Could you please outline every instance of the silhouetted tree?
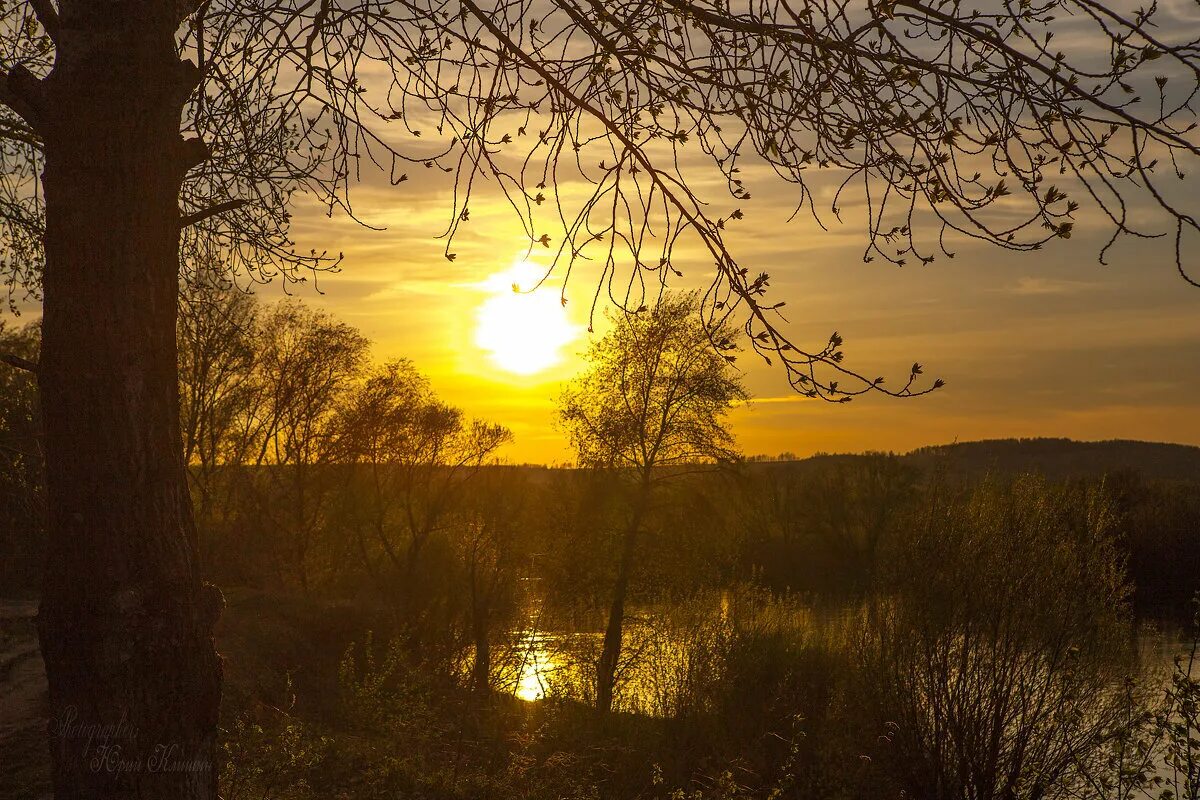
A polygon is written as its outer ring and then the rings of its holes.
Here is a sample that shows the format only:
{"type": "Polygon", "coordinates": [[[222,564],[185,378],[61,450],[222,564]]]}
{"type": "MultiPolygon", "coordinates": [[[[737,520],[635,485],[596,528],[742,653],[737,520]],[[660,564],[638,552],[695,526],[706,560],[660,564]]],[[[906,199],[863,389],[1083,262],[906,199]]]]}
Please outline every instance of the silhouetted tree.
{"type": "Polygon", "coordinates": [[[516,468],[503,468],[478,476],[468,496],[460,502],[455,529],[456,548],[461,563],[468,602],[469,626],[473,648],[471,678],[472,689],[481,693],[489,691],[492,684],[491,640],[498,623],[503,623],[506,610],[511,611],[516,604],[515,583],[519,561],[518,542],[527,519],[525,508],[529,488],[516,468]]]}
{"type": "Polygon", "coordinates": [[[628,519],[619,538],[616,571],[602,650],[597,666],[596,704],[601,712],[610,711],[621,648],[627,593],[641,534],[650,505],[654,486],[699,463],[732,461],[738,455],[723,419],[734,405],[748,396],[730,365],[728,352],[715,350],[708,341],[711,332],[733,344],[733,334],[726,328],[707,329],[696,316],[696,295],[665,295],[654,308],[635,314],[612,314],[613,329],[591,347],[586,356],[590,368],[565,389],[560,399],[559,417],[582,467],[611,471],[628,482],[632,495],[628,519]]]}
{"type": "Polygon", "coordinates": [[[115,773],[89,770],[83,742],[52,733],[56,788],[62,795],[106,796],[135,787],[143,797],[213,797],[212,757],[221,679],[209,632],[220,601],[200,583],[179,435],[175,333],[179,265],[223,261],[256,277],[302,277],[339,259],[295,251],[289,233],[291,201],[300,192],[350,214],[349,187],[372,162],[399,184],[409,162],[457,175],[446,256],[481,184],[500,187],[533,243],[554,244],[563,262],[597,257],[609,291],[636,309],[647,285],[680,270],[671,250],[681,236],[693,235],[716,269],[703,307],[714,330],[738,313],[756,350],[777,356],[798,390],[836,400],[870,390],[912,395],[912,379],[894,391],[843,366],[840,336],[809,349],[790,342],[766,293],[770,276],[742,267],[726,248],[722,232],[744,214],[704,204],[686,148],[703,153],[739,203],[750,196],[741,169],[751,155],[797,186],[797,204],[810,206],[809,168],[832,168],[867,201],[868,258],[929,260],[951,230],[1023,251],[1071,234],[1077,193],[1100,207],[1116,234],[1139,234],[1125,198],[1144,197],[1164,210],[1179,236],[1197,222],[1158,188],[1155,166],[1183,171],[1180,157],[1198,152],[1185,129],[1200,76],[1197,42],[1177,25],[1156,27],[1156,7],[1124,14],[1091,0],[1043,0],[999,7],[914,0],[775,2],[746,6],[662,0],[621,4],[533,3],[481,6],[472,0],[230,2],[215,0],[29,0],[0,8],[4,79],[0,83],[0,215],[5,269],[12,291],[40,293],[44,315],[38,375],[45,433],[49,519],[48,567],[39,620],[54,715],[77,709],[81,724],[109,725],[126,718],[140,733],[124,755],[145,763],[155,746],[170,744],[195,770],[115,773]],[[559,182],[581,176],[591,180],[581,204],[557,192],[559,182]],[[403,133],[437,132],[443,144],[421,145],[403,133]],[[1050,35],[1069,31],[1073,45],[1060,52],[1050,35]],[[927,220],[938,235],[931,246],[917,234],[927,220]],[[1060,171],[1071,183],[1049,184],[1060,171]]]}
{"type": "Polygon", "coordinates": [[[465,486],[501,446],[512,440],[511,432],[502,426],[466,418],[462,410],[443,403],[425,380],[408,361],[393,361],[372,370],[348,395],[334,423],[343,459],[366,466],[369,488],[362,511],[368,519],[365,529],[359,526],[359,549],[368,573],[374,576],[381,591],[397,601],[403,624],[418,636],[421,611],[431,598],[420,589],[418,565],[432,542],[456,523],[453,514],[465,486]]]}
{"type": "MultiPolygon", "coordinates": [[[[36,587],[39,578],[45,540],[43,473],[44,466],[40,438],[40,424],[35,380],[29,372],[18,370],[2,370],[0,374],[0,588],[10,592],[27,592],[36,587]]],[[[39,343],[39,331],[36,323],[16,329],[0,319],[0,352],[7,353],[9,358],[31,363],[36,362],[39,343]]]]}
{"type": "Polygon", "coordinates": [[[306,594],[310,588],[310,557],[323,523],[323,517],[334,477],[326,467],[339,458],[335,420],[341,403],[350,391],[367,355],[368,342],[358,330],[322,311],[313,310],[296,301],[282,301],[263,315],[255,370],[256,396],[251,412],[257,436],[255,465],[272,465],[272,469],[261,471],[265,490],[258,498],[258,511],[267,519],[282,548],[277,560],[282,573],[294,579],[306,594]]]}
{"type": "MultiPolygon", "coordinates": [[[[214,504],[215,477],[221,466],[242,464],[251,453],[252,407],[257,397],[256,372],[260,309],[256,297],[232,286],[218,274],[205,271],[186,283],[181,299],[178,327],[180,410],[184,462],[189,468],[196,515],[202,526],[213,526],[214,505],[227,510],[231,503],[227,495],[214,504]]],[[[228,488],[233,482],[226,480],[221,486],[228,488]]]]}
{"type": "Polygon", "coordinates": [[[1071,779],[1106,741],[1121,714],[1127,636],[1127,587],[1117,549],[1114,512],[1103,486],[1057,487],[1033,476],[1020,476],[1007,483],[992,479],[957,496],[940,488],[931,489],[895,551],[882,591],[870,601],[860,648],[862,682],[853,692],[867,700],[879,727],[887,726],[897,768],[910,795],[954,798],[1071,797],[1071,779]]]}
{"type": "Polygon", "coordinates": [[[879,554],[889,535],[906,522],[906,511],[915,494],[916,471],[893,455],[873,453],[816,472],[804,483],[800,494],[801,518],[822,548],[835,554],[839,559],[843,581],[860,582],[868,589],[874,581],[879,554]]]}

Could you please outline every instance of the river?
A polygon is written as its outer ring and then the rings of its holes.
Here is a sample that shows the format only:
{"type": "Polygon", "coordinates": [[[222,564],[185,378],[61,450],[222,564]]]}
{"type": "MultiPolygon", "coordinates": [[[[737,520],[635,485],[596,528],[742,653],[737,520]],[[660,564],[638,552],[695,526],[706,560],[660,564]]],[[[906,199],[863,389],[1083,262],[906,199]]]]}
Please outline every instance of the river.
{"type": "MultiPolygon", "coordinates": [[[[628,614],[625,650],[626,654],[621,705],[628,710],[654,714],[667,710],[672,681],[687,673],[694,643],[706,625],[709,633],[718,634],[730,613],[729,595],[722,593],[718,611],[710,617],[680,622],[677,610],[661,606],[634,606],[628,614]]],[[[508,634],[512,666],[508,680],[500,682],[518,698],[532,703],[553,696],[590,700],[591,665],[598,656],[602,638],[601,627],[581,628],[546,624],[541,602],[532,602],[525,616],[525,625],[508,634]]],[[[1167,687],[1177,658],[1186,659],[1191,651],[1192,639],[1185,624],[1160,615],[1136,616],[1130,628],[1137,671],[1148,681],[1167,687]]],[[[852,623],[853,607],[826,607],[798,604],[774,612],[795,615],[791,623],[798,629],[808,629],[822,636],[841,636],[852,623]]],[[[1192,677],[1200,677],[1200,658],[1191,663],[1192,677]]]]}

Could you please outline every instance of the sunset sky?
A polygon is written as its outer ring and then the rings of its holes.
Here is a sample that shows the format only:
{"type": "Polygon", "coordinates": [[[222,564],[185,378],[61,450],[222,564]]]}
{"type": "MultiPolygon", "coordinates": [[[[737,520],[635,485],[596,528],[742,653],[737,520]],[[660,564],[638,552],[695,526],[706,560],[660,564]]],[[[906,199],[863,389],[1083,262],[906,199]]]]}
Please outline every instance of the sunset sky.
{"type": "MultiPolygon", "coordinates": [[[[1084,201],[1073,236],[1036,253],[1010,253],[992,246],[949,239],[957,258],[900,267],[861,260],[866,238],[861,199],[841,202],[842,224],[828,214],[836,174],[817,179],[813,190],[829,231],[822,231],[805,213],[790,223],[796,191],[749,164],[743,174],[754,199],[735,203],[702,155],[684,167],[716,215],[740,206],[747,215],[729,235],[730,250],[751,273],[770,272],[773,300],[786,300],[792,341],[818,349],[835,329],[845,337],[847,367],[902,383],[914,361],[948,384],[932,396],[901,400],[871,395],[840,406],[791,395],[783,373],[747,353],[738,360],[755,400],[734,413],[734,429],[746,454],[909,449],[924,445],[997,437],[1061,436],[1087,440],[1125,438],[1200,444],[1200,292],[1177,276],[1170,239],[1122,239],[1102,266],[1097,256],[1110,231],[1084,201]]],[[[289,287],[291,293],[352,323],[373,341],[376,360],[410,357],[444,398],[476,416],[510,426],[516,439],[503,455],[517,462],[563,462],[571,456],[553,423],[555,398],[562,383],[581,369],[596,275],[583,271],[571,278],[565,310],[558,304],[561,277],[556,273],[538,292],[514,296],[511,283],[526,284],[547,265],[551,250],[533,244],[531,264],[523,263],[531,242],[497,195],[484,190],[471,204],[471,221],[454,241],[455,260],[447,261],[440,238],[451,216],[451,177],[416,163],[410,180],[394,187],[378,174],[353,189],[354,212],[377,231],[301,201],[292,228],[300,248],[345,252],[344,268],[318,282],[289,287]]],[[[685,274],[678,288],[703,287],[711,276],[712,263],[691,244],[675,249],[674,266],[685,274]]],[[[1200,7],[1186,0],[1168,0],[1159,24],[1187,33],[1200,25],[1200,7]]],[[[1167,233],[1166,221],[1151,214],[1143,196],[1130,206],[1131,218],[1167,233]]],[[[1191,175],[1184,181],[1164,180],[1191,211],[1200,185],[1191,175]]],[[[1200,275],[1200,240],[1184,244],[1192,275],[1200,275]]],[[[267,300],[283,295],[278,281],[257,291],[267,300]]],[[[569,196],[578,188],[563,184],[546,190],[569,196]]]]}
{"type": "MultiPolygon", "coordinates": [[[[788,300],[790,331],[798,343],[820,345],[834,329],[844,334],[848,366],[901,381],[915,360],[948,385],[933,396],[903,400],[868,396],[842,406],[791,395],[782,373],[746,353],[739,361],[755,400],[734,414],[734,430],[745,453],[887,450],[903,451],[923,445],[996,437],[1064,436],[1079,439],[1130,438],[1200,444],[1200,293],[1177,277],[1168,240],[1125,240],[1111,252],[1107,267],[1096,260],[1106,229],[1084,213],[1071,241],[1058,241],[1039,254],[1010,253],[981,244],[953,243],[957,258],[901,268],[862,261],[864,228],[851,209],[825,233],[804,217],[788,224],[792,204],[788,188],[763,178],[730,245],[744,266],[772,273],[773,298],[788,300]]],[[[558,307],[558,277],[533,294],[514,296],[510,287],[538,273],[522,261],[528,242],[500,205],[472,204],[472,223],[455,243],[456,260],[446,261],[437,235],[447,223],[448,187],[414,180],[399,187],[365,185],[357,194],[355,212],[384,231],[371,231],[315,211],[301,212],[296,229],[300,243],[346,251],[344,271],[321,279],[322,296],[303,286],[296,293],[350,321],[373,340],[375,358],[410,357],[448,401],[514,430],[515,442],[504,455],[512,461],[561,462],[571,457],[554,425],[554,401],[560,384],[581,368],[594,276],[572,277],[565,312],[558,307]]],[[[681,289],[702,284],[711,263],[682,249],[676,257],[681,289]]],[[[545,266],[544,250],[537,244],[532,262],[545,266]]]]}
{"type": "MultiPolygon", "coordinates": [[[[913,400],[870,395],[841,406],[791,394],[784,374],[747,352],[737,361],[755,400],[734,414],[733,427],[746,454],[909,449],[925,445],[997,437],[1061,436],[1087,440],[1120,438],[1200,444],[1200,291],[1176,274],[1171,234],[1158,239],[1122,239],[1100,265],[1098,255],[1111,231],[1078,188],[1064,180],[1059,186],[1083,203],[1071,240],[1056,240],[1040,253],[1015,253],[978,242],[948,239],[956,258],[900,267],[861,259],[867,238],[862,196],[840,198],[841,224],[828,213],[841,173],[818,171],[810,184],[825,231],[805,211],[790,223],[797,191],[748,159],[741,173],[754,199],[734,202],[709,161],[692,147],[681,160],[683,173],[714,216],[740,206],[747,216],[728,233],[730,250],[744,268],[771,274],[771,301],[786,300],[790,333],[795,343],[819,349],[835,329],[845,338],[847,367],[902,383],[914,361],[924,365],[926,377],[946,379],[944,390],[913,400]]],[[[451,220],[452,177],[415,164],[408,181],[394,187],[377,175],[355,189],[354,211],[377,232],[313,208],[300,209],[294,230],[300,245],[345,252],[344,270],[321,280],[324,296],[299,286],[298,294],[355,324],[374,341],[375,358],[409,357],[428,375],[442,396],[473,414],[511,427],[516,439],[504,455],[513,461],[560,462],[571,457],[554,424],[554,400],[562,383],[581,369],[596,275],[583,270],[572,276],[565,310],[559,306],[560,273],[530,295],[513,295],[511,283],[526,285],[547,266],[552,250],[533,244],[531,265],[522,263],[531,243],[496,192],[484,188],[471,200],[470,219],[453,243],[454,261],[446,260],[439,235],[451,220]]],[[[712,260],[692,242],[675,246],[672,265],[684,273],[678,288],[704,287],[711,278],[712,260]]],[[[1160,2],[1159,25],[1183,35],[1200,25],[1200,7],[1186,0],[1160,2]]],[[[1081,58],[1107,58],[1107,47],[1068,22],[1057,40],[1081,58]]],[[[1164,218],[1154,215],[1145,195],[1131,195],[1130,219],[1153,231],[1175,233],[1164,218]]],[[[1194,175],[1180,181],[1163,176],[1165,191],[1189,209],[1200,187],[1194,175]]],[[[1200,276],[1200,241],[1184,240],[1191,274],[1200,276]]],[[[547,189],[565,198],[569,210],[582,187],[562,184],[547,189]]],[[[917,240],[935,243],[937,228],[916,222],[917,240]]]]}
{"type": "MultiPolygon", "coordinates": [[[[792,395],[781,371],[744,352],[738,362],[754,400],[733,414],[734,431],[745,454],[883,451],[986,438],[1057,436],[1086,440],[1121,438],[1200,444],[1200,292],[1177,275],[1170,240],[1123,240],[1110,252],[1107,266],[1097,262],[1098,251],[1111,230],[1081,211],[1074,236],[1037,253],[1012,253],[988,245],[950,240],[956,258],[902,267],[861,261],[866,230],[854,204],[842,202],[844,224],[830,219],[826,192],[825,232],[803,215],[790,223],[794,190],[762,175],[746,179],[755,198],[738,204],[747,214],[728,242],[743,266],[772,274],[772,300],[786,300],[793,342],[820,348],[834,329],[845,337],[846,366],[901,383],[915,360],[948,384],[935,394],[910,400],[868,395],[842,406],[792,395]]],[[[293,225],[298,245],[346,253],[342,271],[288,289],[290,293],[355,325],[372,340],[375,360],[410,357],[443,398],[478,417],[509,426],[516,439],[501,455],[512,462],[564,463],[572,456],[554,424],[554,406],[561,384],[582,368],[595,275],[583,271],[570,279],[565,310],[558,304],[559,274],[531,294],[513,295],[512,282],[525,285],[547,265],[550,251],[534,244],[531,264],[523,261],[529,245],[508,210],[485,194],[472,207],[472,223],[455,239],[453,263],[442,255],[451,199],[448,180],[423,170],[396,188],[379,179],[354,189],[355,213],[378,231],[301,203],[293,225]]],[[[686,276],[673,285],[684,290],[704,285],[711,275],[711,261],[687,246],[676,249],[675,264],[686,276]]],[[[707,199],[734,207],[720,186],[700,184],[707,199]]],[[[266,302],[284,296],[278,280],[256,290],[266,302]]],[[[1185,247],[1194,274],[1200,273],[1200,241],[1185,247]]],[[[1175,190],[1194,193],[1200,186],[1190,177],[1175,190]]],[[[26,305],[24,319],[36,317],[38,308],[26,305]]],[[[602,302],[595,323],[603,332],[602,302]]]]}

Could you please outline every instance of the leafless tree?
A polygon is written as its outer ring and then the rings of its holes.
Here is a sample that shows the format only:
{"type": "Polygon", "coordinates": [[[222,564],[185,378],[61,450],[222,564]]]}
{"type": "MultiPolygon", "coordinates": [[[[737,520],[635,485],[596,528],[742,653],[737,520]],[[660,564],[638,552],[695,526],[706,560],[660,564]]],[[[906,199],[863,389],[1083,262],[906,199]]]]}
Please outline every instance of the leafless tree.
{"type": "MultiPolygon", "coordinates": [[[[0,374],[0,584],[10,591],[27,591],[37,586],[45,536],[45,502],[42,477],[44,468],[35,380],[29,373],[17,370],[2,370],[0,374]]],[[[0,349],[18,359],[29,362],[36,361],[39,342],[39,331],[35,322],[19,328],[0,321],[0,349]]]]}
{"type": "Polygon", "coordinates": [[[1122,714],[1127,588],[1115,544],[1115,514],[1102,488],[1060,488],[1026,475],[1006,485],[993,480],[962,498],[934,491],[896,552],[889,583],[870,604],[860,651],[861,683],[854,691],[867,700],[877,725],[883,726],[907,790],[914,795],[955,798],[1068,797],[1080,767],[1105,747],[1122,714]]]}
{"type": "Polygon", "coordinates": [[[492,636],[506,609],[510,610],[516,601],[514,585],[518,564],[517,542],[527,518],[525,506],[529,488],[513,467],[478,476],[462,506],[455,528],[456,549],[462,565],[469,603],[468,612],[473,649],[471,683],[473,690],[483,693],[492,689],[492,636]]]}
{"type": "Polygon", "coordinates": [[[335,426],[338,409],[362,369],[369,342],[354,328],[325,312],[311,309],[296,301],[281,301],[262,316],[255,374],[256,396],[248,416],[257,452],[248,463],[273,467],[261,472],[260,483],[265,484],[257,506],[283,545],[277,562],[285,574],[295,579],[306,594],[310,589],[310,559],[321,530],[334,476],[327,467],[339,457],[335,426]]]}
{"type": "MultiPolygon", "coordinates": [[[[188,466],[197,518],[212,525],[213,495],[217,488],[216,476],[222,467],[244,463],[252,441],[245,435],[251,407],[258,395],[255,377],[260,308],[256,298],[232,285],[218,273],[206,272],[187,282],[181,294],[178,328],[180,416],[184,463],[188,466]]],[[[227,497],[214,505],[229,506],[227,497]]],[[[227,489],[231,480],[221,483],[227,489]]]]}
{"type": "Polygon", "coordinates": [[[879,554],[890,534],[906,523],[906,513],[913,497],[917,474],[915,470],[891,454],[873,453],[816,473],[801,486],[799,504],[803,518],[814,535],[840,556],[850,571],[860,571],[868,589],[875,576],[879,554]]]}

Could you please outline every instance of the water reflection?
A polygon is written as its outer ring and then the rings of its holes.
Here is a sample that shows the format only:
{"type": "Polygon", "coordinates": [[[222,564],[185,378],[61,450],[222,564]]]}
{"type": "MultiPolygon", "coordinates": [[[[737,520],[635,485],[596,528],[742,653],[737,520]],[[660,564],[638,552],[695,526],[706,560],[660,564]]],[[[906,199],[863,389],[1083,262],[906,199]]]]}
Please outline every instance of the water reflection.
{"type": "MultiPolygon", "coordinates": [[[[508,685],[516,698],[529,702],[541,701],[550,696],[563,696],[590,702],[591,661],[597,656],[602,634],[598,631],[546,629],[540,602],[534,604],[527,615],[524,628],[512,632],[515,655],[515,677],[508,685]]],[[[668,607],[642,607],[631,613],[627,624],[625,654],[630,660],[624,671],[620,705],[627,710],[654,715],[664,713],[663,696],[671,694],[672,682],[686,679],[686,662],[693,656],[686,640],[694,637],[697,630],[679,630],[668,623],[672,615],[668,607]]],[[[1139,666],[1145,678],[1168,686],[1175,658],[1187,650],[1191,638],[1181,625],[1160,620],[1139,619],[1132,632],[1139,666]]],[[[832,608],[791,605],[784,613],[786,624],[799,629],[830,631],[852,625],[857,609],[850,606],[832,608]]],[[[720,627],[731,622],[731,599],[724,592],[718,599],[714,623],[720,627]]],[[[1192,670],[1200,671],[1199,663],[1192,670]]]]}
{"type": "MultiPolygon", "coordinates": [[[[677,711],[680,696],[700,673],[707,674],[718,668],[718,650],[727,643],[736,615],[744,625],[752,620],[782,629],[813,630],[818,626],[827,631],[850,619],[850,609],[818,611],[795,603],[743,603],[735,613],[733,599],[724,592],[704,600],[683,605],[661,604],[634,605],[628,609],[614,706],[623,711],[654,716],[670,716],[677,711]]],[[[601,618],[570,614],[568,619],[550,614],[537,597],[532,599],[522,627],[510,631],[507,639],[512,657],[507,689],[518,699],[531,702],[553,697],[592,703],[596,666],[602,646],[601,618]]]]}
{"type": "Polygon", "coordinates": [[[521,659],[515,693],[517,698],[527,701],[535,701],[543,699],[547,694],[547,686],[552,673],[562,667],[561,661],[554,653],[550,634],[533,629],[527,629],[519,634],[519,642],[521,659]]]}

